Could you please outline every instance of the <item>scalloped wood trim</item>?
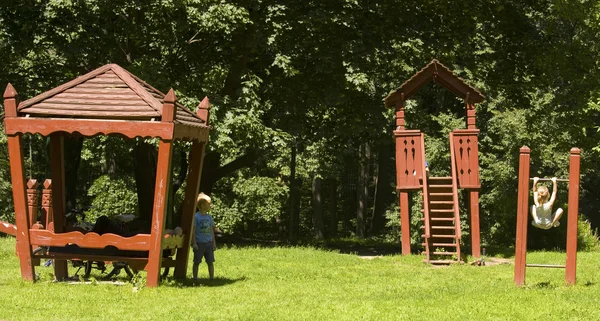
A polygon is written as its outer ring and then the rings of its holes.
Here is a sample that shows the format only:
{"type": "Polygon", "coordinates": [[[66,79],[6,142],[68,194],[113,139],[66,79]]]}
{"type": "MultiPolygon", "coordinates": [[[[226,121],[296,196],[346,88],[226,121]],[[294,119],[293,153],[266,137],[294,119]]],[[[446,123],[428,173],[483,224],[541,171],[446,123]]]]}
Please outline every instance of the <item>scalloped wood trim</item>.
{"type": "Polygon", "coordinates": [[[54,233],[47,230],[40,230],[30,229],[30,238],[32,243],[42,246],[54,246],[63,247],[69,244],[74,244],[80,247],[87,248],[95,248],[102,249],[108,246],[113,246],[121,250],[148,251],[150,242],[150,234],[140,234],[130,237],[123,237],[115,234],[107,233],[102,235],[92,232],[84,234],[80,232],[54,233]]]}

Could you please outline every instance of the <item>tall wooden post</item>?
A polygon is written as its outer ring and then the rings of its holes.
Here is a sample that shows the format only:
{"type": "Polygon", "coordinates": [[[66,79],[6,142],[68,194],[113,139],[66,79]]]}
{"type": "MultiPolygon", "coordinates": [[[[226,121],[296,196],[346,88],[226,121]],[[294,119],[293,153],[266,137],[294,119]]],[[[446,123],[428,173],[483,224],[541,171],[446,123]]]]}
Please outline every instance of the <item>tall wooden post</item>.
{"type": "Polygon", "coordinates": [[[578,220],[580,172],[580,151],[577,147],[570,150],[569,184],[568,205],[567,234],[566,257],[566,268],[565,279],[568,284],[575,285],[576,279],[577,240],[578,220]]]}
{"type": "Polygon", "coordinates": [[[526,268],[526,257],[527,235],[529,186],[530,164],[530,150],[527,146],[523,146],[520,150],[519,164],[518,185],[517,223],[516,232],[515,259],[514,283],[520,286],[524,285],[526,268]]]}
{"type": "MultiPolygon", "coordinates": [[[[187,178],[187,184],[183,206],[183,211],[181,221],[181,225],[184,235],[184,240],[183,247],[177,250],[176,262],[174,276],[180,279],[186,277],[187,271],[187,266],[189,255],[189,251],[191,240],[191,234],[193,231],[193,222],[196,206],[196,201],[199,190],[206,144],[195,141],[193,144],[189,154],[189,165],[198,164],[197,166],[191,166],[187,178]]],[[[197,114],[205,123],[208,127],[209,121],[209,114],[210,104],[206,96],[197,108],[197,114]]]]}
{"type": "Polygon", "coordinates": [[[410,242],[410,216],[409,193],[405,191],[400,191],[400,203],[401,225],[401,237],[402,255],[411,255],[410,242]]]}
{"type": "MultiPolygon", "coordinates": [[[[153,210],[150,241],[149,258],[147,268],[147,287],[154,287],[158,286],[162,261],[162,244],[165,225],[165,218],[167,210],[168,197],[171,187],[171,167],[173,147],[173,141],[169,140],[161,140],[159,143],[157,167],[153,210]]],[[[175,117],[176,109],[175,103],[176,99],[173,89],[170,89],[165,97],[162,109],[162,122],[173,122],[175,117]]]]}
{"type": "Polygon", "coordinates": [[[479,258],[481,253],[480,248],[480,228],[479,205],[479,190],[469,190],[469,207],[471,232],[471,236],[472,256],[475,258],[479,258]]]}
{"type": "MultiPolygon", "coordinates": [[[[17,251],[19,256],[22,278],[26,280],[34,280],[35,271],[31,261],[32,257],[32,252],[29,232],[30,224],[27,210],[27,202],[24,173],[24,167],[22,147],[22,139],[21,134],[12,134],[7,136],[8,151],[10,163],[11,180],[12,186],[17,232],[16,238],[17,244],[17,251]]],[[[18,95],[13,86],[9,83],[4,93],[5,123],[17,117],[17,99],[18,95]]]]}

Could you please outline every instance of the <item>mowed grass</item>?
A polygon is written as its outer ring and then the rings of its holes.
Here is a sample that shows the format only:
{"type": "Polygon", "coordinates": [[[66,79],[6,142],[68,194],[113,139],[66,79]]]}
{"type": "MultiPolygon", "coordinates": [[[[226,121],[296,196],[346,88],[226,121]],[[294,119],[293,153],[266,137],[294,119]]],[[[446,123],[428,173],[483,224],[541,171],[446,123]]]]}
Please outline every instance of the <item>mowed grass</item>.
{"type": "MultiPolygon", "coordinates": [[[[423,256],[386,256],[367,259],[354,255],[306,247],[239,247],[221,248],[216,253],[216,280],[206,280],[206,265],[201,265],[200,276],[205,278],[197,283],[188,280],[181,282],[168,279],[158,288],[145,288],[138,282],[116,285],[97,282],[93,284],[52,282],[51,268],[35,267],[41,281],[34,283],[21,280],[18,259],[14,256],[15,238],[0,238],[0,319],[7,320],[437,320],[600,320],[600,253],[578,253],[577,286],[565,286],[563,269],[527,269],[526,286],[520,289],[513,284],[514,265],[507,264],[479,267],[465,264],[446,267],[433,267],[422,263],[423,256]]],[[[552,252],[529,253],[528,262],[564,264],[565,253],[552,252]]],[[[96,280],[102,276],[95,272],[96,280]]]]}

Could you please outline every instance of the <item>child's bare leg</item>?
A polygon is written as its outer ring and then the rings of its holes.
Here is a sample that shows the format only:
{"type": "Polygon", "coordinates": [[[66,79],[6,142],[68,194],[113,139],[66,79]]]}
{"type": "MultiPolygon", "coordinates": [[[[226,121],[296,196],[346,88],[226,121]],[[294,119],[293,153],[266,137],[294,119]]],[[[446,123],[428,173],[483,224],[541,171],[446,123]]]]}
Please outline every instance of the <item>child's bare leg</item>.
{"type": "Polygon", "coordinates": [[[539,221],[537,216],[536,207],[537,206],[533,205],[531,211],[531,215],[536,226],[539,221]]]}
{"type": "Polygon", "coordinates": [[[558,222],[561,217],[563,213],[563,212],[562,208],[558,208],[555,214],[552,224],[552,226],[558,226],[559,224],[558,222]]]}
{"type": "Polygon", "coordinates": [[[199,264],[195,263],[193,265],[193,279],[196,280],[198,279],[198,272],[199,264]]]}
{"type": "Polygon", "coordinates": [[[211,261],[210,263],[207,263],[208,267],[209,277],[211,280],[214,279],[214,265],[211,261]]]}

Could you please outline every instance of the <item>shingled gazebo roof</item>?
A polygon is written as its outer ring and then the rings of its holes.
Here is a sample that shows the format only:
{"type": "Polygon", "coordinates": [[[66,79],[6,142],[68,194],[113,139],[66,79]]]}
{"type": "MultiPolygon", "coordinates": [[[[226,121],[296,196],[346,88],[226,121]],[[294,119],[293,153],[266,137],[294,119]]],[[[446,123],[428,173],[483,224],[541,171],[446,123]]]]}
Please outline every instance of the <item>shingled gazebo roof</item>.
{"type": "MultiPolygon", "coordinates": [[[[86,135],[118,133],[129,137],[144,136],[167,138],[184,138],[206,141],[208,137],[208,127],[205,120],[200,117],[208,112],[194,113],[184,106],[176,102],[176,97],[172,90],[166,95],[116,64],[107,64],[62,85],[20,103],[17,109],[17,118],[25,118],[29,124],[35,124],[34,119],[39,119],[46,125],[66,126],[61,131],[76,132],[86,135]],[[165,123],[172,124],[172,135],[166,134],[167,128],[155,128],[158,132],[148,133],[151,129],[165,123]],[[86,126],[93,125],[98,128],[101,123],[111,128],[101,129],[95,133],[85,132],[86,126]],[[137,134],[126,129],[129,125],[138,128],[143,124],[150,126],[137,134]],[[165,103],[174,107],[174,115],[165,115],[165,103]]],[[[37,132],[44,134],[43,130],[27,130],[23,128],[12,128],[17,132],[37,132]]],[[[208,102],[206,98],[198,109],[208,109],[208,102]]],[[[12,88],[9,84],[4,96],[10,96],[12,88]]],[[[12,131],[7,127],[7,133],[12,131]]]]}

